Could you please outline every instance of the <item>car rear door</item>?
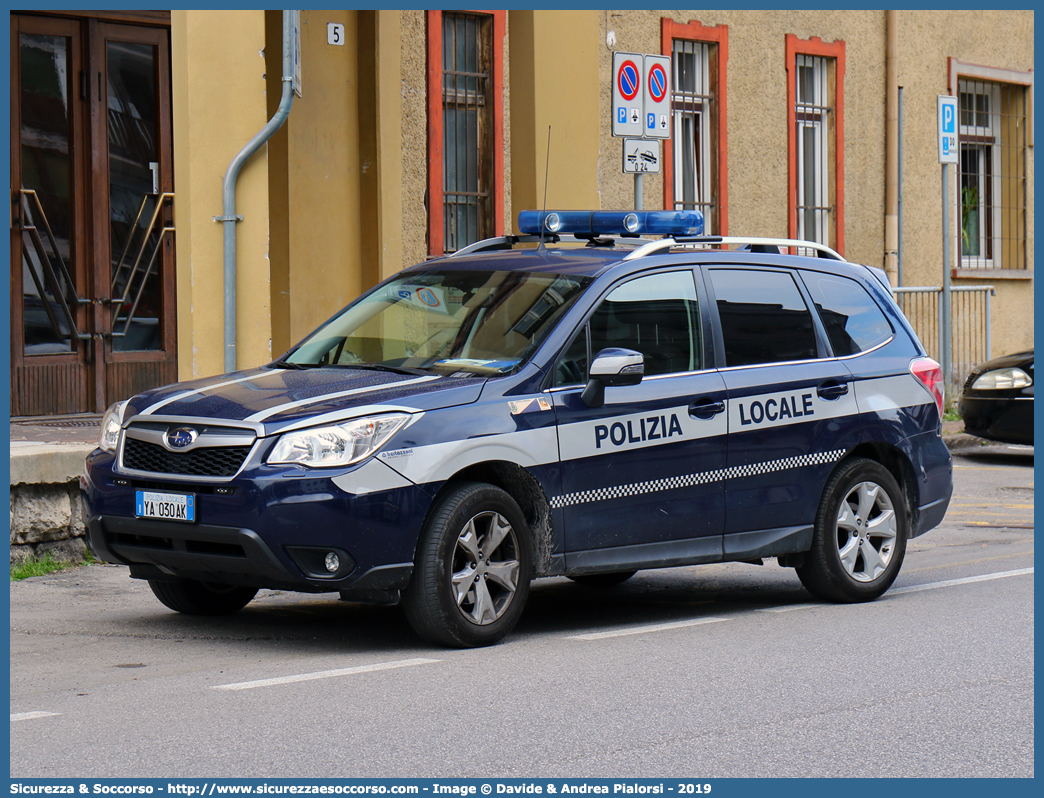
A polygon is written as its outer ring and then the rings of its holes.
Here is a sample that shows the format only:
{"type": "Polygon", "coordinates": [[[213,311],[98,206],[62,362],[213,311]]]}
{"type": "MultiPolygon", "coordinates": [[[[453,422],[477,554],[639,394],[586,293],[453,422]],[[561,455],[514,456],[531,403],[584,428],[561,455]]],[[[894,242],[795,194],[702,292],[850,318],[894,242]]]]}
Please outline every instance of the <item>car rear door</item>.
{"type": "Polygon", "coordinates": [[[750,266],[706,266],[704,272],[720,335],[714,343],[728,395],[728,440],[724,532],[725,553],[772,548],[773,542],[802,534],[809,537],[825,482],[834,465],[845,453],[839,442],[844,421],[857,415],[851,374],[842,361],[829,356],[824,334],[803,285],[789,269],[750,266]]]}

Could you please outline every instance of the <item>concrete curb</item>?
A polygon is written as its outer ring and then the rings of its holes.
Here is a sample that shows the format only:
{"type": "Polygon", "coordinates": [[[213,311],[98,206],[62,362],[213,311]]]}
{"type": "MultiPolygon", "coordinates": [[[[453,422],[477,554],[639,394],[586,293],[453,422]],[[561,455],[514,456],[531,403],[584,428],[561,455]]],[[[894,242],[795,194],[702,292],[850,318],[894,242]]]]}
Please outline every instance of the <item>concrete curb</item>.
{"type": "Polygon", "coordinates": [[[77,480],[83,472],[85,457],[96,447],[92,444],[76,443],[61,444],[55,443],[40,443],[21,441],[10,441],[10,482],[12,486],[22,484],[62,484],[77,480]]]}

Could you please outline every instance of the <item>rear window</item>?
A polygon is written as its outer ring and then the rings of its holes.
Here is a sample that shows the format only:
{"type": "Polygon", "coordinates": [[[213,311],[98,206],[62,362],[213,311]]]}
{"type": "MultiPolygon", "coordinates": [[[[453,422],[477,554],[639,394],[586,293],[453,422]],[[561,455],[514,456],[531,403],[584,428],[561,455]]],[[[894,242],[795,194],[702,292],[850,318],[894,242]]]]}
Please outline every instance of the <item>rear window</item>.
{"type": "Polygon", "coordinates": [[[854,280],[839,276],[807,271],[803,271],[801,275],[819,312],[827,333],[834,356],[852,355],[870,349],[892,337],[893,330],[882,311],[863,286],[854,280]]]}

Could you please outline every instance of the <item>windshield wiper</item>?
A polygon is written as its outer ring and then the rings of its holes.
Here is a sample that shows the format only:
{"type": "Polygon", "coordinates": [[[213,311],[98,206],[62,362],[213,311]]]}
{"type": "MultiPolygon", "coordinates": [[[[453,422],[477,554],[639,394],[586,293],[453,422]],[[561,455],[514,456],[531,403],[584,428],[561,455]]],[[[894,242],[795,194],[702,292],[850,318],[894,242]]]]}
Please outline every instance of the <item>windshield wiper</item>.
{"type": "Polygon", "coordinates": [[[317,364],[312,364],[291,362],[283,360],[278,360],[267,364],[271,367],[283,368],[297,370],[303,370],[317,367],[317,364]]]}
{"type": "Polygon", "coordinates": [[[427,370],[419,368],[414,368],[375,363],[350,363],[346,364],[334,364],[329,367],[340,368],[383,371],[407,375],[417,375],[426,376],[430,373],[427,370]]]}

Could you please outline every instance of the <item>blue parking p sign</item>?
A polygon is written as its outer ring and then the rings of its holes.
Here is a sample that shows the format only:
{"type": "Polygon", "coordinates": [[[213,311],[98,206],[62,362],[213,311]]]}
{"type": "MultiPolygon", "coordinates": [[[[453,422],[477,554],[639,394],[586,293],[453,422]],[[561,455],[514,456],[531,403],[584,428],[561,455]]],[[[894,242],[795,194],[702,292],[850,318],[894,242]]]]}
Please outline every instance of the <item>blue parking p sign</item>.
{"type": "Polygon", "coordinates": [[[939,95],[938,100],[939,163],[959,163],[959,156],[957,121],[957,97],[939,95]]]}

